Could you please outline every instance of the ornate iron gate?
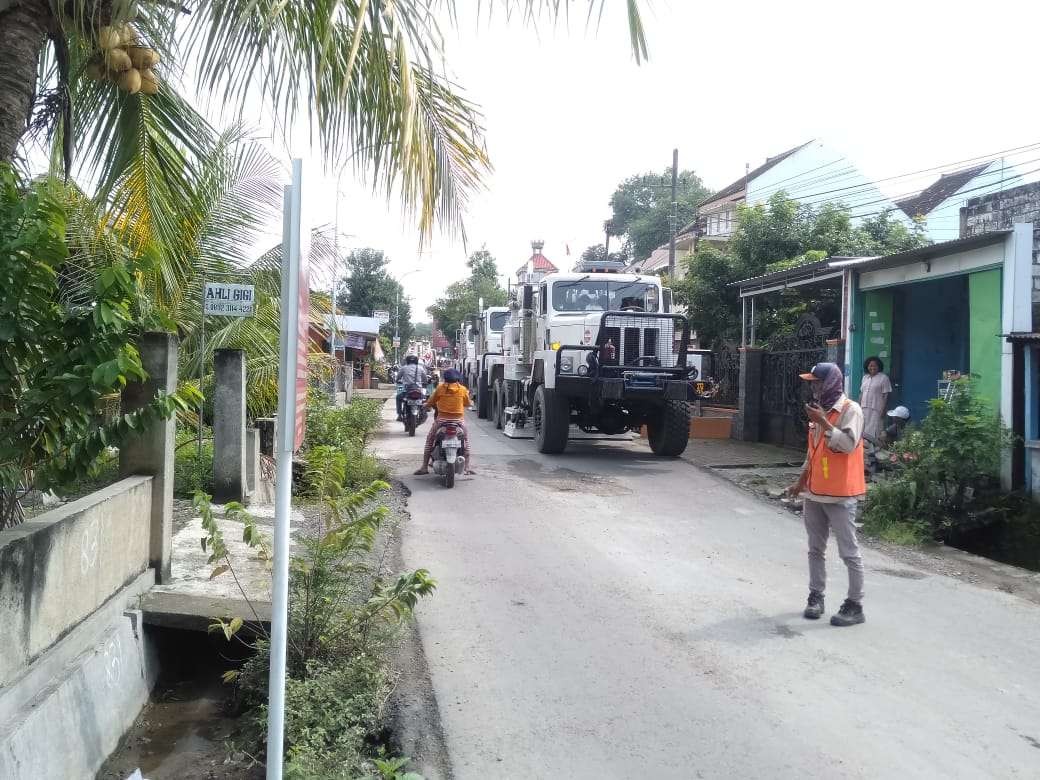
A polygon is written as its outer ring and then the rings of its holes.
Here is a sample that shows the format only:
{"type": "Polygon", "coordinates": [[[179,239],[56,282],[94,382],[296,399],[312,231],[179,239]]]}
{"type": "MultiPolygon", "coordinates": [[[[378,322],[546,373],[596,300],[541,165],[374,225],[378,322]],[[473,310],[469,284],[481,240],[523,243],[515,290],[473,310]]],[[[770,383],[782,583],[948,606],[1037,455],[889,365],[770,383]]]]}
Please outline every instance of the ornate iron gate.
{"type": "Polygon", "coordinates": [[[712,350],[711,358],[710,375],[718,384],[718,391],[711,401],[712,405],[737,408],[739,399],[740,357],[738,345],[722,341],[716,343],[712,350]]]}
{"type": "Polygon", "coordinates": [[[798,375],[808,371],[816,363],[825,361],[827,357],[827,342],[832,330],[823,327],[817,318],[809,313],[799,318],[791,335],[773,339],[768,350],[763,355],[761,371],[761,423],[760,440],[784,446],[799,447],[805,443],[807,420],[804,409],[807,391],[798,375]]]}

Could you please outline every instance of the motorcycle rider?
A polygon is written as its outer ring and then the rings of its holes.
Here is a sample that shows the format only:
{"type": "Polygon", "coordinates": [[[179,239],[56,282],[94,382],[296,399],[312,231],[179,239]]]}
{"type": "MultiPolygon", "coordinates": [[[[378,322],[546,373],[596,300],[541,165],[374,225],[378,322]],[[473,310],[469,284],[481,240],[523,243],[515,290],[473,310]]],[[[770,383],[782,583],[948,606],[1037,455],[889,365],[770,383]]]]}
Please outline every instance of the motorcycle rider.
{"type": "Polygon", "coordinates": [[[450,420],[460,427],[465,438],[466,474],[473,474],[471,446],[464,420],[464,413],[470,402],[469,391],[461,382],[461,374],[452,368],[444,372],[443,383],[438,385],[432,396],[425,402],[427,407],[436,409],[436,422],[431,425],[425,442],[422,466],[413,474],[424,475],[429,473],[429,465],[436,442],[436,435],[440,422],[450,420]]]}
{"type": "Polygon", "coordinates": [[[424,388],[428,381],[428,376],[425,368],[419,362],[418,355],[410,354],[405,357],[404,365],[400,368],[397,378],[396,407],[398,421],[403,420],[403,401],[405,392],[409,385],[416,385],[424,388]]]}

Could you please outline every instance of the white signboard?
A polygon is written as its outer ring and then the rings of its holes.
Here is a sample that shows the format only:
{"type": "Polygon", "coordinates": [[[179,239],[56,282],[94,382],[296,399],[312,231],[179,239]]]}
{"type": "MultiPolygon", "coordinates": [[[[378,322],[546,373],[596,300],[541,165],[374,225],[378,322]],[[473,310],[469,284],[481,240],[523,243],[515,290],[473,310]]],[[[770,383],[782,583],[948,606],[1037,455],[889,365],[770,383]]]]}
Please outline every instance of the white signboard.
{"type": "Polygon", "coordinates": [[[389,323],[390,319],[390,312],[386,310],[373,310],[373,316],[381,325],[389,323]]]}
{"type": "Polygon", "coordinates": [[[207,282],[205,286],[204,305],[204,314],[243,317],[254,316],[254,285],[207,282]]]}

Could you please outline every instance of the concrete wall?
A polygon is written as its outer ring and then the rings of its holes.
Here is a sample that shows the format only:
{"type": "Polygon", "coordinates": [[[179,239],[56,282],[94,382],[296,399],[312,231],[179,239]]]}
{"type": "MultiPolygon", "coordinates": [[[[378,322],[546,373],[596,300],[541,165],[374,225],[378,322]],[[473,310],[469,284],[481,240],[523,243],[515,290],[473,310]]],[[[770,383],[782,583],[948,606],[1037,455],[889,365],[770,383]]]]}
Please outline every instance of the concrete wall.
{"type": "Polygon", "coordinates": [[[15,780],[92,778],[147,700],[157,672],[149,644],[139,630],[140,620],[126,612],[155,581],[155,571],[150,566],[150,527],[154,479],[136,475],[0,533],[0,778],[15,780]]]}
{"type": "Polygon", "coordinates": [[[981,234],[995,230],[1011,228],[1016,222],[1033,222],[1032,279],[1032,302],[1040,305],[1040,181],[1004,190],[1000,192],[969,199],[960,210],[960,237],[967,237],[981,234]]]}
{"type": "Polygon", "coordinates": [[[0,778],[11,780],[93,780],[102,763],[115,748],[148,699],[158,675],[156,644],[142,628],[140,612],[131,609],[139,595],[155,583],[154,571],[149,569],[42,655],[14,682],[0,689],[0,778]]]}
{"type": "Polygon", "coordinates": [[[0,687],[4,686],[24,667],[148,567],[152,478],[140,476],[129,478],[0,533],[0,653],[0,687]]]}
{"type": "Polygon", "coordinates": [[[969,274],[969,325],[970,329],[969,346],[969,365],[971,373],[978,376],[976,387],[980,395],[990,401],[994,411],[999,407],[1001,380],[1001,316],[1002,272],[1000,268],[969,274]]]}
{"type": "Polygon", "coordinates": [[[924,223],[926,235],[936,243],[960,238],[960,210],[970,198],[977,199],[982,196],[1016,187],[1022,183],[1022,178],[1014,168],[997,160],[961,187],[959,191],[941,203],[928,214],[924,223]]]}

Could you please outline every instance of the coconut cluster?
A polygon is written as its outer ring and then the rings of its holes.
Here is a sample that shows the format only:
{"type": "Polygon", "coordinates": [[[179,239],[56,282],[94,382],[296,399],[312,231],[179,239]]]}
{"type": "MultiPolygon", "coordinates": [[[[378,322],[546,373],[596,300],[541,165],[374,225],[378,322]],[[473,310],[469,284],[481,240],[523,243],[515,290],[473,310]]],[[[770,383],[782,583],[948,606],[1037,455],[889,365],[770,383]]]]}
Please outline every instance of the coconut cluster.
{"type": "Polygon", "coordinates": [[[89,77],[98,81],[110,81],[129,94],[141,93],[154,96],[158,91],[159,81],[152,68],[160,62],[160,55],[154,50],[142,44],[133,28],[127,24],[115,26],[104,26],[99,29],[97,39],[99,51],[88,63],[86,72],[89,77]]]}

